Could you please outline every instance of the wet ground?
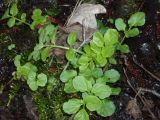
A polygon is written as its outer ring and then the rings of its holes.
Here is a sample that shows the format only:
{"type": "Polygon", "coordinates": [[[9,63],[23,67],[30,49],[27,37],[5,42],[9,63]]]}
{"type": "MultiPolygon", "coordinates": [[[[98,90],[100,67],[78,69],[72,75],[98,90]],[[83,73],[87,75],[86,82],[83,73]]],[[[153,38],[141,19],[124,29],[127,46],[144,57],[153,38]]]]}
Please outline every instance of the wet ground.
{"type": "MultiPolygon", "coordinates": [[[[126,18],[132,13],[136,12],[137,10],[146,12],[146,23],[141,29],[142,32],[140,36],[135,38],[130,39],[126,39],[125,42],[129,45],[131,52],[130,54],[124,56],[120,55],[118,56],[119,64],[117,67],[122,73],[122,79],[115,85],[121,87],[122,91],[120,95],[112,98],[116,104],[117,109],[114,115],[110,117],[106,118],[100,118],[95,115],[91,115],[91,120],[156,120],[160,120],[160,96],[157,96],[150,92],[145,92],[137,94],[138,92],[138,88],[144,88],[148,90],[157,91],[155,92],[160,93],[160,80],[157,78],[160,78],[160,1],[156,0],[101,0],[101,4],[105,6],[107,10],[106,14],[102,16],[97,16],[103,20],[104,24],[108,25],[106,20],[110,17],[115,18],[121,17],[126,18]],[[132,101],[134,100],[138,102],[132,101]]],[[[29,88],[22,83],[17,81],[12,81],[12,73],[15,69],[12,60],[15,54],[20,53],[24,50],[27,55],[27,52],[31,51],[34,46],[36,34],[32,32],[24,26],[18,27],[9,30],[6,26],[5,21],[0,21],[0,87],[0,120],[35,120],[39,113],[32,114],[28,111],[28,107],[29,108],[34,111],[37,109],[30,100],[32,98],[26,98],[25,95],[30,96],[29,88]],[[12,42],[16,44],[17,48],[12,53],[5,48],[12,42]],[[13,97],[10,102],[9,96],[13,97]],[[26,104],[26,101],[30,103],[31,104],[26,104]],[[6,39],[6,35],[9,36],[6,39]]],[[[51,10],[55,9],[55,13],[50,13],[63,24],[64,24],[68,16],[72,11],[76,2],[68,2],[68,0],[57,0],[59,1],[51,0],[34,0],[29,2],[24,0],[22,0],[20,8],[23,5],[23,10],[30,14],[33,9],[37,7],[41,9],[46,12],[46,9],[51,10]]],[[[7,3],[2,0],[0,3],[0,17],[5,9],[7,3]]],[[[60,120],[61,118],[56,119],[60,120]]]]}

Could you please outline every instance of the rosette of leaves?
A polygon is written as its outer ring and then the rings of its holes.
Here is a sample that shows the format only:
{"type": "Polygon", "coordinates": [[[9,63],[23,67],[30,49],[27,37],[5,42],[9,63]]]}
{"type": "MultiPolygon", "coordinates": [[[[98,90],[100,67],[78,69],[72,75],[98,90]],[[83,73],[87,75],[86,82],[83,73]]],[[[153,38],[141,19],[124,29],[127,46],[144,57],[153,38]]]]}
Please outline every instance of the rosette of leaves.
{"type": "MultiPolygon", "coordinates": [[[[114,103],[108,98],[112,95],[118,95],[122,89],[118,88],[113,88],[108,84],[114,83],[118,81],[120,77],[120,75],[118,71],[114,69],[106,70],[108,71],[103,72],[101,67],[99,65],[94,59],[94,57],[90,54],[92,53],[97,54],[91,48],[88,44],[88,48],[83,48],[86,49],[90,49],[85,53],[81,55],[77,55],[73,49],[73,46],[76,40],[76,34],[74,33],[70,33],[67,40],[68,46],[70,47],[68,51],[66,53],[66,57],[68,61],[70,61],[73,66],[76,64],[76,68],[80,69],[79,70],[75,69],[66,70],[62,72],[60,76],[60,80],[64,83],[65,83],[64,87],[64,91],[69,94],[76,93],[81,93],[81,99],[73,98],[68,100],[68,101],[63,104],[63,109],[65,113],[70,114],[75,114],[74,119],[75,120],[89,120],[89,115],[87,111],[89,110],[90,112],[94,111],[98,114],[104,117],[110,116],[114,113],[115,109],[114,103]],[[78,60],[74,64],[73,63],[74,59],[78,60]],[[85,69],[81,66],[84,65],[85,69]]],[[[103,39],[105,38],[100,38],[103,39]]]]}
{"type": "Polygon", "coordinates": [[[87,73],[77,73],[77,71],[73,70],[69,70],[63,71],[61,75],[60,76],[61,81],[65,83],[64,90],[65,92],[69,94],[74,93],[81,93],[81,99],[74,98],[69,100],[63,104],[63,109],[65,113],[70,114],[75,114],[74,120],[89,120],[88,110],[92,112],[92,111],[96,111],[98,115],[105,117],[110,116],[114,113],[115,109],[115,107],[114,103],[110,100],[109,101],[109,96],[113,95],[117,95],[120,93],[121,89],[119,88],[113,88],[107,83],[114,83],[118,81],[120,77],[120,75],[118,71],[114,69],[107,70],[107,71],[103,73],[101,68],[100,68],[94,67],[96,68],[90,68],[91,75],[90,76],[86,76],[87,73]]]}

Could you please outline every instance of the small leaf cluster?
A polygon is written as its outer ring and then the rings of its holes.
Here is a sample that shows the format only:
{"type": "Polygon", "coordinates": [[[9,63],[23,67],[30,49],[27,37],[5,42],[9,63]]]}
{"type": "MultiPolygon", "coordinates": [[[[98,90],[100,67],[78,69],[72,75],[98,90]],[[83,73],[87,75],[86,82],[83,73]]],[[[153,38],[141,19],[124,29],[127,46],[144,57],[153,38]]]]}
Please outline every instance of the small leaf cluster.
{"type": "Polygon", "coordinates": [[[35,91],[39,88],[37,87],[44,87],[46,85],[47,81],[47,75],[43,73],[38,74],[37,71],[38,71],[36,66],[29,62],[28,62],[23,65],[22,66],[20,62],[21,56],[19,55],[18,54],[15,58],[14,63],[16,67],[17,71],[16,69],[16,79],[22,79],[26,80],[26,81],[29,86],[31,90],[35,91]]]}
{"type": "Polygon", "coordinates": [[[19,9],[18,11],[17,3],[13,3],[10,8],[7,9],[1,19],[8,19],[7,25],[11,28],[12,27],[16,25],[21,25],[23,23],[27,25],[33,30],[35,29],[35,26],[41,24],[45,24],[46,22],[46,20],[47,16],[43,16],[42,13],[43,12],[39,9],[37,9],[33,10],[32,17],[31,15],[32,20],[33,20],[31,24],[27,23],[26,20],[26,13],[22,13],[18,19],[18,17],[19,9]]]}
{"type": "Polygon", "coordinates": [[[9,8],[7,9],[2,17],[2,19],[8,19],[7,25],[11,28],[12,27],[15,25],[21,25],[21,24],[26,22],[26,13],[22,13],[19,20],[17,17],[19,11],[17,5],[17,3],[13,3],[11,7],[12,8],[9,8]]]}
{"type": "MultiPolygon", "coordinates": [[[[67,60],[71,62],[73,66],[79,65],[80,72],[81,71],[86,71],[90,63],[94,63],[99,67],[103,67],[107,64],[115,64],[117,63],[114,57],[116,50],[119,50],[124,53],[128,53],[129,52],[129,48],[128,45],[124,44],[122,45],[119,40],[119,34],[116,29],[108,29],[104,35],[103,34],[99,32],[95,32],[93,36],[93,39],[88,43],[90,44],[84,45],[83,49],[84,51],[82,55],[78,58],[77,59],[76,54],[72,46],[74,45],[69,44],[70,48],[69,49],[66,53],[66,56],[67,60]]],[[[68,38],[68,42],[70,39],[75,39],[75,33],[71,33],[68,38]],[[70,37],[70,35],[74,36],[73,38],[70,37]]]]}
{"type": "Polygon", "coordinates": [[[47,23],[46,22],[46,17],[48,16],[42,16],[42,11],[39,9],[35,9],[35,11],[34,9],[31,17],[33,21],[30,25],[30,27],[33,31],[36,25],[47,23]]]}
{"type": "Polygon", "coordinates": [[[145,23],[145,16],[144,12],[135,12],[137,13],[132,14],[128,21],[128,28],[127,25],[122,18],[119,18],[115,20],[115,25],[118,30],[119,31],[123,31],[126,38],[138,36],[136,35],[139,35],[140,32],[138,28],[136,27],[143,26],[145,23]]]}
{"type": "Polygon", "coordinates": [[[63,72],[62,73],[60,76],[61,81],[65,83],[64,90],[67,93],[77,93],[77,92],[81,93],[81,95],[82,99],[79,99],[73,98],[63,104],[63,109],[65,113],[70,114],[74,114],[76,113],[74,120],[89,120],[89,116],[87,112],[86,113],[86,108],[90,111],[96,111],[97,113],[98,114],[104,117],[110,116],[114,113],[115,109],[115,107],[114,103],[110,100],[109,101],[109,96],[113,95],[117,95],[120,93],[121,89],[119,88],[114,88],[110,86],[109,85],[109,84],[114,83],[118,81],[120,77],[120,75],[118,71],[114,69],[107,70],[107,71],[103,73],[101,68],[97,68],[95,66],[92,70],[89,77],[88,74],[87,75],[89,69],[88,68],[87,73],[80,73],[82,72],[77,73],[77,71],[73,70],[67,70],[63,72]],[[86,116],[85,117],[85,118],[82,117],[86,116]]]}
{"type": "Polygon", "coordinates": [[[34,48],[33,52],[30,54],[28,59],[30,60],[32,59],[36,61],[41,59],[41,60],[45,62],[48,56],[48,52],[51,50],[51,46],[47,44],[51,44],[54,45],[55,43],[56,35],[58,27],[53,26],[55,25],[49,24],[44,28],[40,28],[38,31],[39,35],[39,38],[38,36],[39,41],[34,48]]]}

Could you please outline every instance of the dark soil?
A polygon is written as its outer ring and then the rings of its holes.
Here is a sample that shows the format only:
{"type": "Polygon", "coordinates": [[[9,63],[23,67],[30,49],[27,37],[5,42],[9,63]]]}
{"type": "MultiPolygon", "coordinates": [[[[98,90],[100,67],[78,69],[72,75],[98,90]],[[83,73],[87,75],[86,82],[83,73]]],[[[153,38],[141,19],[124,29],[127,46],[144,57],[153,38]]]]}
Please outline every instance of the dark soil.
{"type": "MultiPolygon", "coordinates": [[[[116,67],[121,71],[122,75],[122,79],[115,85],[122,88],[122,91],[120,95],[112,98],[116,105],[117,109],[114,115],[110,117],[106,118],[100,118],[95,115],[91,115],[91,120],[136,120],[134,113],[130,114],[126,109],[128,106],[128,102],[135,98],[136,94],[127,81],[131,83],[135,90],[139,88],[144,88],[156,91],[160,93],[160,82],[147,73],[144,69],[137,65],[144,65],[142,66],[160,79],[160,1],[156,0],[127,0],[133,2],[129,4],[126,0],[101,0],[101,4],[105,6],[107,10],[107,14],[97,17],[101,18],[104,24],[108,25],[107,20],[109,18],[116,18],[120,17],[127,18],[130,14],[135,12],[139,10],[146,13],[146,23],[141,29],[142,32],[140,36],[135,38],[130,39],[126,39],[125,42],[129,45],[131,53],[127,55],[118,57],[119,63],[116,67]],[[124,68],[126,73],[124,75],[124,68]]],[[[15,82],[11,81],[13,73],[15,69],[12,61],[15,54],[24,51],[27,53],[32,50],[35,44],[35,40],[36,34],[32,32],[24,26],[8,29],[6,26],[6,21],[0,20],[0,36],[3,38],[0,38],[0,120],[34,120],[35,116],[30,114],[27,109],[27,106],[25,102],[24,96],[30,94],[28,87],[21,82],[15,82]],[[12,54],[7,49],[7,47],[11,42],[16,44],[17,48],[12,54]],[[14,96],[8,107],[7,105],[9,98],[9,94],[11,94],[14,96]],[[4,35],[10,36],[12,41],[8,39],[2,42],[4,35]],[[1,89],[3,85],[4,89],[1,89]],[[1,94],[1,90],[3,91],[1,94]]],[[[21,10],[27,11],[29,15],[34,8],[39,8],[46,12],[45,8],[46,9],[51,9],[53,5],[57,11],[57,15],[54,17],[63,25],[75,6],[76,2],[65,0],[34,0],[32,1],[22,0],[20,8],[24,8],[21,10]]],[[[160,98],[159,98],[151,93],[145,92],[139,95],[143,98],[145,97],[146,101],[151,101],[152,106],[147,105],[148,107],[145,106],[141,99],[137,96],[136,98],[139,108],[143,114],[137,117],[138,120],[160,120],[160,98]]],[[[0,1],[0,16],[2,15],[6,8],[4,0],[0,1]]],[[[34,105],[32,109],[36,111],[34,105]]]]}

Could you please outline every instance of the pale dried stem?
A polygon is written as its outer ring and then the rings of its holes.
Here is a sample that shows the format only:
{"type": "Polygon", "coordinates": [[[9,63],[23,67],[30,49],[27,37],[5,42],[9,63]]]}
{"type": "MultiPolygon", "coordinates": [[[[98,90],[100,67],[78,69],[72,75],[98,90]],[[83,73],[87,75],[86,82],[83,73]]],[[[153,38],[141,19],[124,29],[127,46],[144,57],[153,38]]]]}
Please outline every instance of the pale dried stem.
{"type": "Polygon", "coordinates": [[[139,88],[139,93],[144,92],[152,93],[154,95],[160,98],[160,94],[154,90],[143,88],[139,88]]]}

